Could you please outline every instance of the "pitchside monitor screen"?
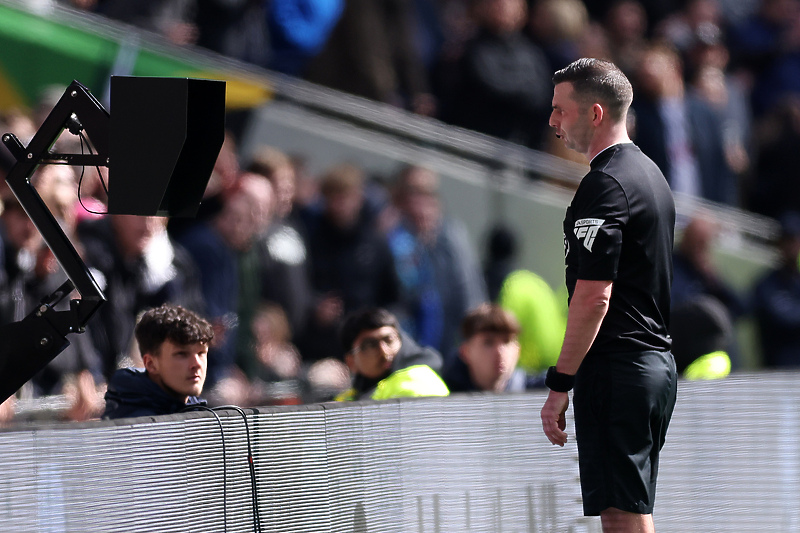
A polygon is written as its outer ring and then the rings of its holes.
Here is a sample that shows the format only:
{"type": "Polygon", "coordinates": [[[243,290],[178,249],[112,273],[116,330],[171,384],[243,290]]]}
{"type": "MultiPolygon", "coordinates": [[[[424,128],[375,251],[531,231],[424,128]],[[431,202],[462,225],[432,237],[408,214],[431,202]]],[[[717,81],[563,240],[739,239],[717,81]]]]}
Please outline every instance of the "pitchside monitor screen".
{"type": "Polygon", "coordinates": [[[200,79],[112,76],[111,81],[109,159],[109,212],[115,214],[173,216],[192,217],[196,213],[224,139],[226,82],[200,79]]]}

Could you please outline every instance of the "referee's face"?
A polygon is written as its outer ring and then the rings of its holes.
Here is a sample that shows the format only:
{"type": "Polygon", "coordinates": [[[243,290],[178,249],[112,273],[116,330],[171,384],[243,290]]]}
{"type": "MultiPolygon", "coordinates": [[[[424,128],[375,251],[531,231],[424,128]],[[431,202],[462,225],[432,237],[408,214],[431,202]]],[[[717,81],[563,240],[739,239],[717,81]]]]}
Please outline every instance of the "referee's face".
{"type": "Polygon", "coordinates": [[[583,108],[573,97],[573,87],[571,82],[563,82],[555,86],[549,125],[555,129],[556,135],[564,141],[567,147],[585,155],[588,153],[593,132],[589,111],[583,108]]]}

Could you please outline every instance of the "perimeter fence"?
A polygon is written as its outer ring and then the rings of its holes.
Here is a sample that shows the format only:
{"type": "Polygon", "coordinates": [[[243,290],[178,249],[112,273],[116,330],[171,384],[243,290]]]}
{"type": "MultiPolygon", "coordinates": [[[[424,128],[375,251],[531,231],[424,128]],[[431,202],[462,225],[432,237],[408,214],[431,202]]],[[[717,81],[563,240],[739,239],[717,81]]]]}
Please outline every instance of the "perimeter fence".
{"type": "MultiPolygon", "coordinates": [[[[176,416],[69,424],[33,424],[0,432],[0,527],[7,532],[90,532],[218,532],[231,531],[296,532],[413,533],[491,532],[495,533],[600,532],[599,519],[582,517],[575,438],[563,449],[549,445],[540,429],[539,413],[545,393],[513,395],[456,395],[446,398],[336,404],[187,413],[176,416]]],[[[663,455],[655,517],[658,532],[791,532],[800,530],[800,373],[759,373],[738,375],[719,382],[680,382],[678,404],[663,455]]]]}

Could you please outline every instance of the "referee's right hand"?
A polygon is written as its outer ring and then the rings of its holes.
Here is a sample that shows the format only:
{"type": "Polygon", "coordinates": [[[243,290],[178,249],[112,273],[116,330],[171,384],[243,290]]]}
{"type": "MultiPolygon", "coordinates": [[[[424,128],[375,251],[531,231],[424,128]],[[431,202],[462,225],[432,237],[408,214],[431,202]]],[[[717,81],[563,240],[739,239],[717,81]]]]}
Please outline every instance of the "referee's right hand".
{"type": "Polygon", "coordinates": [[[555,445],[563,446],[567,443],[566,422],[565,413],[569,405],[569,396],[567,392],[557,392],[551,390],[547,399],[541,411],[542,426],[545,434],[551,443],[555,445]]]}

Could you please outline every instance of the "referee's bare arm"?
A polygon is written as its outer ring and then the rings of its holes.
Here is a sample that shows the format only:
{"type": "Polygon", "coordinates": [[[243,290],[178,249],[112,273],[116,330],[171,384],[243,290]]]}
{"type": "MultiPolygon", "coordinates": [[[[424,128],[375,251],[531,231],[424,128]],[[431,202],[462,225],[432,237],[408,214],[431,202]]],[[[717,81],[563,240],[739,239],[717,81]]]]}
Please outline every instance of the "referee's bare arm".
{"type": "MultiPolygon", "coordinates": [[[[595,339],[608,309],[612,290],[612,281],[577,280],[569,308],[565,337],[556,366],[557,371],[564,374],[574,375],[595,339]]],[[[552,444],[562,446],[567,442],[565,413],[569,404],[568,392],[557,392],[551,390],[541,412],[542,423],[545,434],[552,444]]]]}

